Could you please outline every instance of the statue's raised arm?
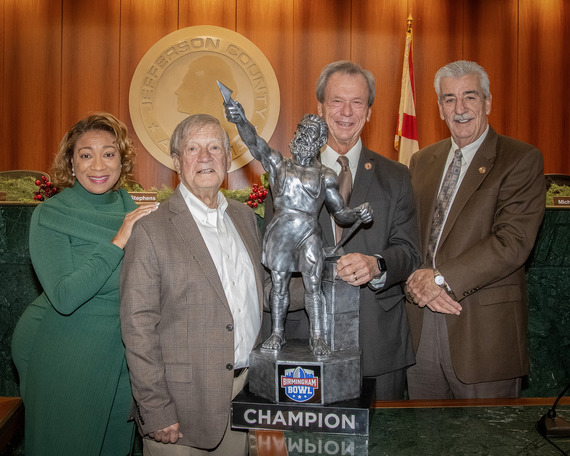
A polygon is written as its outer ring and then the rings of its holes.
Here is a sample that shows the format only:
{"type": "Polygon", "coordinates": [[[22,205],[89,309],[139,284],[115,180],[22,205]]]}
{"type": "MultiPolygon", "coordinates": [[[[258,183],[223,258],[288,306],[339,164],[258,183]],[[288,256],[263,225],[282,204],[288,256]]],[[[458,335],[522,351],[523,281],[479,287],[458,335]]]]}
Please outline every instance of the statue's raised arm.
{"type": "Polygon", "coordinates": [[[281,153],[270,148],[266,141],[258,135],[254,126],[246,117],[244,109],[240,103],[230,98],[231,101],[224,101],[226,117],[228,121],[234,123],[242,140],[256,160],[260,161],[265,170],[269,172],[271,167],[276,166],[283,158],[281,153]]]}

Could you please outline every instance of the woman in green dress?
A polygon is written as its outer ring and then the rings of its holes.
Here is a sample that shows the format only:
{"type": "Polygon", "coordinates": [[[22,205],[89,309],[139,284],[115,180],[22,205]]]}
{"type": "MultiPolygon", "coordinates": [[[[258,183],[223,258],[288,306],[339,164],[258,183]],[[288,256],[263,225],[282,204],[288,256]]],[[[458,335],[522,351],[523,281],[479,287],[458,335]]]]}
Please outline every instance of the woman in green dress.
{"type": "Polygon", "coordinates": [[[25,405],[25,455],[81,456],[98,455],[121,456],[131,454],[135,429],[129,415],[132,399],[119,322],[119,273],[125,245],[137,220],[156,209],[156,204],[137,207],[128,193],[119,187],[125,182],[133,167],[134,150],[124,124],[110,114],[101,113],[89,116],[74,125],[61,142],[51,171],[53,183],[61,192],[37,206],[32,216],[30,230],[30,253],[34,269],[44,291],[24,312],[15,329],[12,344],[12,355],[19,373],[21,394],[25,405]]]}

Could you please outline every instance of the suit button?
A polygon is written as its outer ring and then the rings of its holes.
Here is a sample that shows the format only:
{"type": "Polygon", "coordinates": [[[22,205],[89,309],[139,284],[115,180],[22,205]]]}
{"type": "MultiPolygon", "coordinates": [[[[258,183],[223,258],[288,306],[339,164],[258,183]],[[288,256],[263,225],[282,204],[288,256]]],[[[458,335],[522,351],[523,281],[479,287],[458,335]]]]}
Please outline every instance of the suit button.
{"type": "Polygon", "coordinates": [[[233,366],[234,368],[233,364],[228,363],[227,365],[226,363],[226,369],[229,370],[233,370],[233,366]]]}
{"type": "Polygon", "coordinates": [[[232,331],[233,330],[233,326],[232,324],[228,324],[226,327],[227,332],[228,331],[232,331]]]}

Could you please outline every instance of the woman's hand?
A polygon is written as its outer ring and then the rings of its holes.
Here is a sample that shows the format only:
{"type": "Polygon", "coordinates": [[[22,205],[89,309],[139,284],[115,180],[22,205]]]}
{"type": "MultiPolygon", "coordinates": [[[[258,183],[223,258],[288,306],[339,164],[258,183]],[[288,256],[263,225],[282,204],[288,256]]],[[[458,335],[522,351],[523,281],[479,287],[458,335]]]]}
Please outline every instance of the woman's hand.
{"type": "Polygon", "coordinates": [[[157,203],[143,204],[136,209],[126,214],[124,221],[117,233],[111,241],[114,244],[123,249],[131,235],[134,224],[138,220],[156,210],[160,203],[156,202],[157,203]]]}

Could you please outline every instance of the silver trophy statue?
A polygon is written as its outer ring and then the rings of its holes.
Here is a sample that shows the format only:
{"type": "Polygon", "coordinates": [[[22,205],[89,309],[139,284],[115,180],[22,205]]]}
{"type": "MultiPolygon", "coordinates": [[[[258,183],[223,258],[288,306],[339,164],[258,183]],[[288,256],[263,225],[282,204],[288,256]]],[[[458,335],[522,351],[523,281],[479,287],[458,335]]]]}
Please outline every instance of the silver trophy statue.
{"type": "Polygon", "coordinates": [[[231,90],[218,81],[218,85],[223,96],[227,119],[236,125],[241,138],[255,159],[259,160],[268,175],[272,191],[275,214],[267,227],[263,242],[263,264],[271,270],[272,286],[270,297],[270,306],[272,322],[272,334],[262,345],[263,350],[279,351],[286,343],[285,334],[285,321],[290,298],[289,286],[293,272],[301,272],[305,289],[304,303],[310,322],[309,348],[316,357],[323,357],[332,354],[325,337],[325,299],[321,288],[324,258],[333,254],[360,223],[370,223],[372,219],[372,210],[367,202],[353,209],[346,206],[339,192],[338,176],[333,170],[322,165],[318,159],[319,150],[327,142],[328,130],[326,122],[318,115],[306,114],[299,123],[290,145],[291,158],[286,158],[278,151],[271,149],[265,140],[258,135],[254,126],[247,119],[241,105],[231,98],[231,90]],[[354,225],[348,234],[328,253],[323,250],[322,234],[317,215],[324,203],[336,222],[342,225],[354,225]]]}

